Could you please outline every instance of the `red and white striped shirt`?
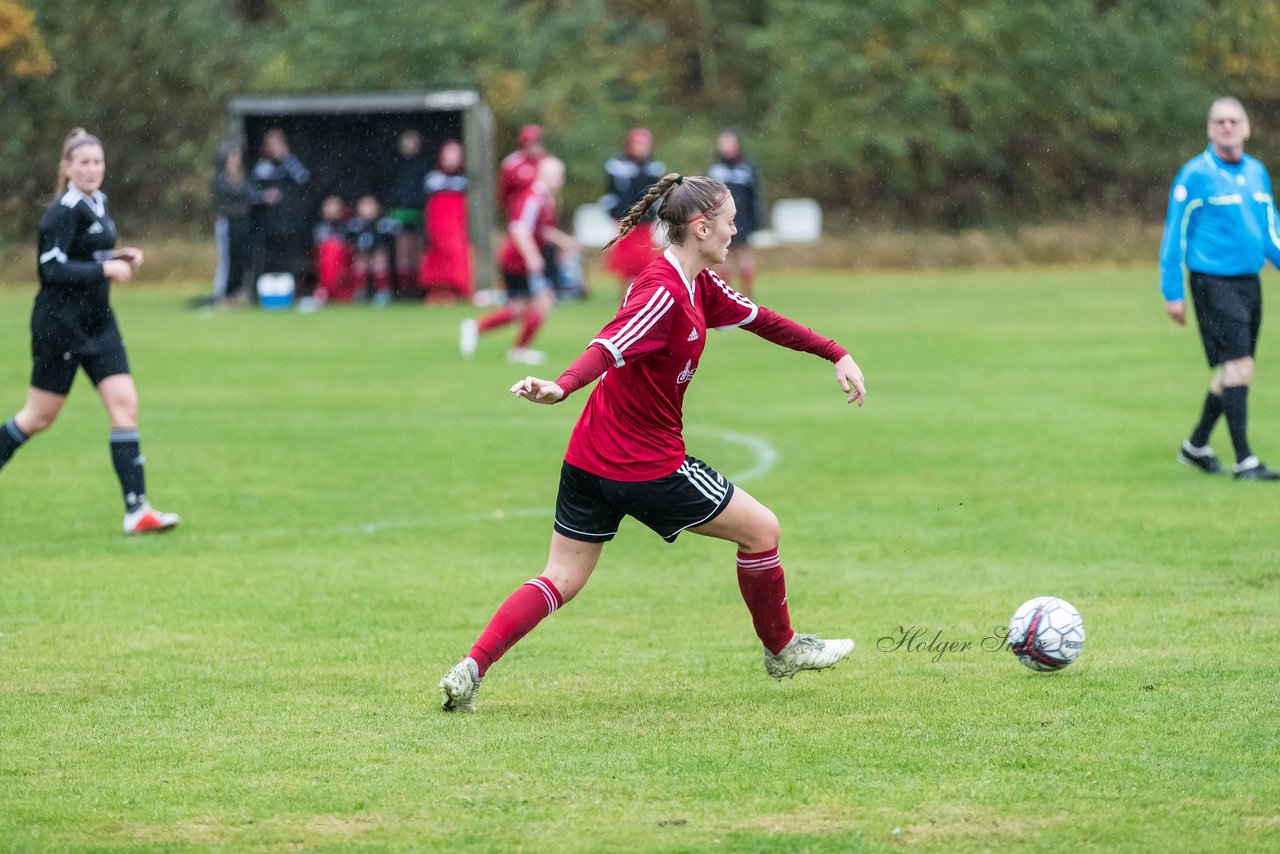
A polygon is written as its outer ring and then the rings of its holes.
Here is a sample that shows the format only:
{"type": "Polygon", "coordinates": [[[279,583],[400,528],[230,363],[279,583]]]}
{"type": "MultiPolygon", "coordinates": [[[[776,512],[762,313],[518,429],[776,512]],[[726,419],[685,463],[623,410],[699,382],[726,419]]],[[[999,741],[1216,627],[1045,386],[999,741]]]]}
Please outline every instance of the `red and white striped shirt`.
{"type": "Polygon", "coordinates": [[[595,386],[570,438],[565,460],[572,465],[611,480],[638,482],[672,475],[686,458],[682,432],[682,409],[684,394],[697,369],[708,328],[726,329],[747,324],[756,318],[759,308],[749,299],[732,288],[707,268],[689,282],[669,249],[635,278],[616,317],[590,343],[607,351],[610,366],[595,386]]]}
{"type": "Polygon", "coordinates": [[[511,226],[518,223],[530,232],[540,251],[544,244],[543,229],[555,227],[557,215],[555,199],[539,185],[535,184],[516,193],[510,201],[508,232],[499,250],[499,260],[504,273],[527,273],[527,265],[510,232],[511,226]]]}

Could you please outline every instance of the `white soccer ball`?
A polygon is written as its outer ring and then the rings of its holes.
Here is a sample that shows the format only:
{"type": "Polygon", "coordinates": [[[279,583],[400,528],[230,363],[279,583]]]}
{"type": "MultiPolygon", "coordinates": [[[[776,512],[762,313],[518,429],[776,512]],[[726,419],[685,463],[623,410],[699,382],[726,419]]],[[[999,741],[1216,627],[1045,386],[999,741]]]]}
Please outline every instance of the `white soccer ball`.
{"type": "Polygon", "coordinates": [[[1081,616],[1075,608],[1064,600],[1050,596],[1041,596],[1028,601],[1019,607],[1011,618],[1007,638],[1008,647],[1023,665],[1038,671],[1054,671],[1064,669],[1079,656],[1085,642],[1085,629],[1081,616]]]}

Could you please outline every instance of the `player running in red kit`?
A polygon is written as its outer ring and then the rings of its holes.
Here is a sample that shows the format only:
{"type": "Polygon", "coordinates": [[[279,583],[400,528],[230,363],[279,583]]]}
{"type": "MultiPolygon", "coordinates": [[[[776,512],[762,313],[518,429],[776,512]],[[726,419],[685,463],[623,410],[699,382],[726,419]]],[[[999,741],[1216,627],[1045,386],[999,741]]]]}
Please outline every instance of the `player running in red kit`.
{"type": "Polygon", "coordinates": [[[655,184],[619,223],[621,238],[658,202],[671,246],[637,277],[618,312],[574,363],[554,382],[529,376],[512,386],[511,393],[535,403],[554,404],[599,378],[571,435],[562,470],[548,562],[542,574],[519,587],[502,604],[468,654],[439,681],[446,711],[474,711],[477,690],[489,666],[538,624],[582,589],[624,516],[632,516],[672,543],[683,530],[736,543],[738,584],[763,647],[766,673],[781,680],[802,670],[830,668],[852,652],[853,640],[824,640],[792,631],[778,546],[780,533],[777,519],[769,509],[699,459],[686,455],[682,432],[682,403],[687,388],[696,373],[708,329],[741,327],[779,345],[821,356],[834,364],[836,378],[851,403],[864,404],[866,393],[862,372],[843,347],[735,292],[707,268],[724,261],[734,231],[735,202],[724,184],[704,177],[683,177],[672,172],[655,184]]]}
{"type": "Polygon", "coordinates": [[[500,163],[499,182],[499,201],[505,209],[509,209],[517,195],[532,185],[537,178],[538,163],[548,154],[544,146],[542,129],[539,125],[529,124],[521,128],[518,135],[518,148],[504,157],[500,163]]]}
{"type": "Polygon", "coordinates": [[[555,291],[548,275],[545,246],[555,246],[567,250],[577,250],[576,241],[556,227],[557,218],[555,192],[564,184],[564,164],[558,158],[546,156],[538,161],[537,181],[513,197],[509,214],[508,234],[498,252],[507,294],[507,302],[479,320],[467,319],[460,324],[460,350],[465,359],[475,355],[480,335],[520,320],[521,325],[514,347],[507,352],[508,361],[533,365],[545,362],[545,354],[529,347],[555,303],[555,291]]]}

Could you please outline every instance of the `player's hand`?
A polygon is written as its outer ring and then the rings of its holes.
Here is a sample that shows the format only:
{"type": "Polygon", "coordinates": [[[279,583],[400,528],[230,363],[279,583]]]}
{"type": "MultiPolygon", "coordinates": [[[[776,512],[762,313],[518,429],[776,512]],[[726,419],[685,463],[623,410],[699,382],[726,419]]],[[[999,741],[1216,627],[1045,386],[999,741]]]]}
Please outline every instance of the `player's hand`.
{"type": "Polygon", "coordinates": [[[565,396],[562,388],[555,382],[528,376],[511,387],[510,392],[515,396],[529,400],[534,403],[553,404],[561,400],[565,396]]]}
{"type": "Polygon", "coordinates": [[[106,277],[115,281],[126,282],[130,281],[133,273],[133,267],[128,261],[121,259],[113,259],[102,263],[103,272],[106,277]]]}
{"type": "Polygon", "coordinates": [[[835,374],[841,388],[844,392],[849,394],[848,403],[856,403],[860,407],[865,403],[866,395],[865,380],[861,370],[851,356],[845,354],[835,365],[835,374]]]}
{"type": "Polygon", "coordinates": [[[1184,300],[1172,300],[1165,302],[1165,311],[1174,322],[1180,326],[1186,326],[1186,309],[1184,300]]]}
{"type": "Polygon", "coordinates": [[[114,257],[126,261],[135,271],[143,262],[143,251],[134,247],[124,247],[115,251],[114,257]]]}

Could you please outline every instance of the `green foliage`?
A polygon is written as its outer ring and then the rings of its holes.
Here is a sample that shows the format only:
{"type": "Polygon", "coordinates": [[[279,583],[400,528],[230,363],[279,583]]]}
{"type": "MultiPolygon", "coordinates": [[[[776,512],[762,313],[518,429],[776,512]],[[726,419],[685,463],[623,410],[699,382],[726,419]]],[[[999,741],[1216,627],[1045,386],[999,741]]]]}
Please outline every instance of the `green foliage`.
{"type": "Polygon", "coordinates": [[[37,24],[24,38],[52,56],[55,74],[4,78],[6,124],[0,173],[1,230],[25,232],[50,183],[58,140],[75,124],[103,134],[111,167],[108,187],[122,216],[203,228],[209,157],[222,133],[230,94],[477,87],[493,107],[500,150],[512,146],[517,125],[537,120],[569,166],[568,204],[598,196],[601,160],[618,149],[627,127],[645,125],[656,131],[658,157],[685,173],[706,169],[716,129],[729,123],[743,130],[749,153],[767,176],[770,196],[808,194],[859,219],[948,227],[989,226],[1077,217],[1095,212],[1158,219],[1169,177],[1201,145],[1204,113],[1212,97],[1229,92],[1242,98],[1256,119],[1253,151],[1268,161],[1280,148],[1267,123],[1280,109],[1280,63],[1270,37],[1280,28],[1280,6],[1241,0],[889,0],[699,0],[678,4],[647,0],[502,0],[353,3],[348,0],[197,0],[181,4],[121,4],[98,0],[25,0],[37,24]]]}
{"type": "Polygon", "coordinates": [[[1114,210],[1162,191],[1170,171],[1199,144],[1195,115],[1209,95],[1190,97],[1191,113],[1181,107],[1188,102],[1187,81],[1170,71],[1182,45],[1173,18],[1144,12],[1139,3],[1120,4],[1102,13],[1092,0],[1014,4],[888,0],[863,4],[807,3],[795,15],[777,16],[783,66],[770,81],[762,135],[775,162],[798,150],[821,152],[792,169],[792,182],[831,203],[852,198],[861,210],[903,216],[914,222],[966,225],[1068,214],[1085,206],[1114,210]]]}
{"type": "Polygon", "coordinates": [[[16,133],[3,143],[21,154],[0,164],[6,228],[32,234],[35,220],[54,189],[61,143],[70,129],[81,125],[103,139],[109,171],[107,186],[117,220],[126,231],[139,224],[165,224],[180,231],[207,220],[211,154],[223,132],[226,98],[237,88],[250,63],[240,44],[243,29],[219,0],[194,0],[178,4],[122,4],[104,0],[39,0],[31,4],[57,71],[47,78],[21,81],[14,91],[15,109],[6,109],[6,137],[9,133],[8,115],[17,116],[16,133]]]}

